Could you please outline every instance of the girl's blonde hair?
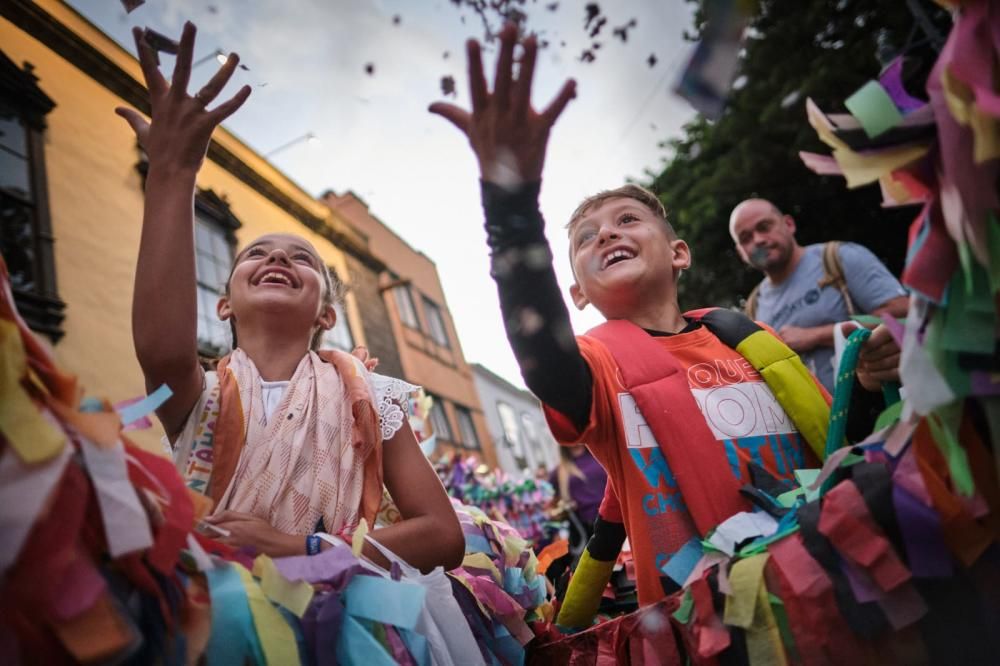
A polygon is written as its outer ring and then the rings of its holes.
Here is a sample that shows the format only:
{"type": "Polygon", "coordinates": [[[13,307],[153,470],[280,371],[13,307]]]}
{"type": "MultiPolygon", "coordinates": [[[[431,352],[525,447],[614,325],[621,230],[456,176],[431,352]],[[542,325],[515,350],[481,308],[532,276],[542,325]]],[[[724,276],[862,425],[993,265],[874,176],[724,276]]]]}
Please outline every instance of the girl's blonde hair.
{"type": "MultiPolygon", "coordinates": [[[[341,300],[343,287],[342,283],[334,278],[328,266],[321,260],[319,256],[314,254],[317,260],[321,277],[323,282],[322,303],[323,308],[330,307],[337,303],[341,300]]],[[[228,299],[230,295],[230,282],[242,252],[235,257],[224,286],[224,296],[228,299]]],[[[317,327],[310,341],[310,349],[314,351],[318,350],[324,331],[321,327],[317,327]]],[[[237,335],[234,317],[230,317],[229,321],[233,350],[238,346],[237,335]]]]}

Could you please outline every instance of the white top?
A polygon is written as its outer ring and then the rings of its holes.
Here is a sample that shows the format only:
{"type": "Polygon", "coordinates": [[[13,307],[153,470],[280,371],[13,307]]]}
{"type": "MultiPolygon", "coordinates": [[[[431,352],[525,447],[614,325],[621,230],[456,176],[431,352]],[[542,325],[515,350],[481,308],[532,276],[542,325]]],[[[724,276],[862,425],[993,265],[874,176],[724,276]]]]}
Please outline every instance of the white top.
{"type": "Polygon", "coordinates": [[[261,380],[262,396],[265,412],[265,423],[269,422],[270,418],[282,399],[284,393],[290,382],[289,380],[271,381],[261,380]]]}

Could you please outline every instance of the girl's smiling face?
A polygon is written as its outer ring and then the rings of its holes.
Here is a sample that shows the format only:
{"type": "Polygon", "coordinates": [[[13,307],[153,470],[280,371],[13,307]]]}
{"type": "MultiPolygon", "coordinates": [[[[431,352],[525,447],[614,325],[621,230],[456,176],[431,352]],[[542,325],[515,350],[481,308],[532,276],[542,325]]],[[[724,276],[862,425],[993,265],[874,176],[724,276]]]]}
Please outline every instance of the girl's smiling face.
{"type": "Polygon", "coordinates": [[[227,286],[227,295],[220,300],[218,310],[221,319],[232,317],[239,322],[258,316],[279,316],[290,327],[314,330],[318,326],[324,329],[331,328],[335,319],[332,304],[332,288],[325,265],[311,244],[303,238],[288,234],[269,234],[255,240],[237,255],[227,286]]]}

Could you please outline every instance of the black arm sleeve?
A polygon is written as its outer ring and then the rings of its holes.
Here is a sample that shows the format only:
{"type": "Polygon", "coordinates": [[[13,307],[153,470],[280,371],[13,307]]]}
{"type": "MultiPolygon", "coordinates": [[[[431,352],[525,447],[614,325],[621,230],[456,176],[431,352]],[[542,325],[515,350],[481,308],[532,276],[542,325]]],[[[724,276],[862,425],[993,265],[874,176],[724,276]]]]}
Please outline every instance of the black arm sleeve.
{"type": "Polygon", "coordinates": [[[552,263],[552,254],[544,234],[544,224],[538,205],[540,182],[525,184],[515,191],[510,191],[488,182],[482,182],[482,199],[486,220],[487,241],[491,252],[491,275],[497,284],[500,305],[507,336],[527,386],[542,402],[569,418],[578,430],[585,428],[591,409],[593,385],[592,375],[576,344],[565,303],[560,293],[552,263]]]}

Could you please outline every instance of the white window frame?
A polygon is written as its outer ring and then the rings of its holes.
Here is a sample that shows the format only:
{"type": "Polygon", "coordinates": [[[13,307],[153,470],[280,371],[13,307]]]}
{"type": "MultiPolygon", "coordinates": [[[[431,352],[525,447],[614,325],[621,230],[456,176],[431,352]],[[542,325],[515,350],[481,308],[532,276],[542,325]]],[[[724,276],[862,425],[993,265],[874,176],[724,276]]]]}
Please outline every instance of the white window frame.
{"type": "Polygon", "coordinates": [[[232,337],[229,324],[218,319],[217,306],[219,298],[225,294],[225,285],[231,269],[234,255],[232,244],[225,228],[209,216],[195,210],[195,261],[198,316],[197,331],[199,350],[214,355],[221,355],[230,352],[232,344],[232,337]]]}
{"type": "Polygon", "coordinates": [[[336,300],[333,305],[336,315],[336,322],[334,327],[324,332],[320,345],[323,348],[332,348],[350,353],[355,348],[355,339],[346,314],[345,303],[340,300],[336,300]]]}
{"type": "Polygon", "coordinates": [[[446,348],[450,348],[450,344],[444,319],[442,309],[425,295],[422,299],[425,317],[430,331],[431,338],[439,345],[446,348]]]}
{"type": "Polygon", "coordinates": [[[476,432],[471,410],[462,406],[454,405],[457,419],[462,439],[462,443],[466,448],[475,449],[482,449],[476,432]]]}
{"type": "Polygon", "coordinates": [[[405,325],[415,329],[420,329],[419,318],[418,318],[415,305],[409,285],[405,284],[394,286],[392,290],[401,322],[405,325]]]}
{"type": "Polygon", "coordinates": [[[434,433],[438,438],[454,442],[455,439],[451,424],[448,419],[443,399],[432,395],[433,401],[430,414],[431,423],[434,433]]]}

